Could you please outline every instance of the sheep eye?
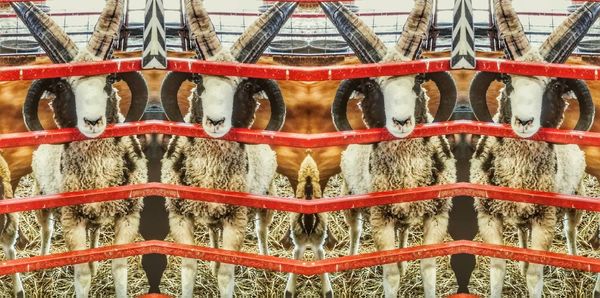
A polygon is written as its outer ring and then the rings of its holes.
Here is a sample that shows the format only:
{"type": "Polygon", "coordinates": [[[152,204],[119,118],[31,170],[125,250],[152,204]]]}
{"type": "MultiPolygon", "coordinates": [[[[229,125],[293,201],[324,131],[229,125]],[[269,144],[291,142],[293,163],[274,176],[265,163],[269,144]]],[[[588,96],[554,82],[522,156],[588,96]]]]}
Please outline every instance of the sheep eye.
{"type": "Polygon", "coordinates": [[[252,84],[248,82],[249,83],[245,83],[244,85],[244,89],[247,91],[250,91],[252,88],[252,84]]]}
{"type": "Polygon", "coordinates": [[[365,86],[367,90],[372,90],[374,87],[373,83],[371,82],[367,82],[365,86]]]}

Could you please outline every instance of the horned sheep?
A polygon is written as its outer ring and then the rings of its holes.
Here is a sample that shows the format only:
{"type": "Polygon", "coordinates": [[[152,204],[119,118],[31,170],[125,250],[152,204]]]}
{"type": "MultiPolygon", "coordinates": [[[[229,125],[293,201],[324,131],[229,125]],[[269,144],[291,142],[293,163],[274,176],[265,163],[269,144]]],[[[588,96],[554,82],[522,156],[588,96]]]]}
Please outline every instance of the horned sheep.
{"type": "MultiPolygon", "coordinates": [[[[50,103],[57,126],[61,128],[76,128],[87,137],[96,137],[103,133],[107,124],[140,119],[144,111],[148,96],[147,86],[139,73],[128,73],[115,76],[107,75],[46,79],[33,82],[26,97],[23,112],[27,127],[31,130],[43,130],[37,114],[37,107],[46,91],[54,96],[50,103]],[[117,77],[124,79],[132,92],[132,104],[126,119],[119,111],[119,97],[112,85],[117,77]]],[[[33,175],[36,182],[36,192],[43,195],[142,183],[147,183],[147,162],[136,136],[118,138],[96,139],[73,142],[61,145],[42,145],[35,151],[32,162],[33,175]]],[[[111,224],[115,229],[114,244],[132,243],[138,233],[139,219],[143,201],[136,199],[131,200],[96,203],[38,211],[37,215],[42,231],[41,255],[49,253],[55,215],[59,217],[68,250],[80,250],[87,248],[86,239],[89,231],[92,249],[98,245],[99,228],[111,224]]],[[[123,0],[108,0],[86,49],[80,50],[63,30],[47,15],[30,2],[11,3],[16,13],[26,25],[54,63],[59,63],[103,60],[111,57],[113,43],[116,39],[123,11],[123,0]]],[[[91,286],[91,279],[96,267],[95,263],[75,265],[75,293],[77,297],[87,297],[91,286]]],[[[127,297],[127,258],[113,259],[112,266],[116,297],[127,297]]]]}
{"type": "MultiPolygon", "coordinates": [[[[589,90],[585,82],[578,80],[478,73],[471,84],[470,99],[475,115],[480,120],[510,124],[517,135],[524,138],[532,137],[541,127],[560,128],[571,90],[579,102],[580,118],[575,130],[589,130],[594,118],[594,107],[589,90]],[[505,87],[498,98],[499,106],[497,114],[492,118],[487,108],[486,95],[488,89],[493,80],[503,80],[505,87]]],[[[482,137],[471,161],[471,182],[515,188],[569,194],[587,195],[593,188],[584,182],[587,177],[584,153],[575,145],[560,145],[523,139],[512,139],[492,137],[482,137]]],[[[549,250],[557,223],[564,215],[564,226],[569,252],[576,255],[576,234],[581,215],[579,211],[546,206],[484,199],[478,198],[475,203],[481,236],[486,243],[503,244],[502,230],[505,225],[517,226],[520,247],[528,247],[538,250],[549,250]]],[[[509,0],[494,0],[496,19],[509,58],[524,61],[563,63],[600,14],[600,3],[586,3],[568,17],[548,38],[539,50],[531,47],[517,16],[509,0]]],[[[543,265],[522,263],[530,297],[541,297],[543,288],[543,265]]],[[[506,264],[506,260],[492,258],[490,275],[491,297],[501,297],[506,264]]]]}
{"type": "MultiPolygon", "coordinates": [[[[202,124],[205,132],[212,137],[220,137],[226,135],[232,127],[248,128],[252,125],[258,105],[257,97],[266,95],[271,105],[271,118],[267,130],[281,130],[285,116],[285,106],[280,90],[275,82],[268,80],[171,73],[163,81],[161,97],[166,114],[170,120],[202,124]],[[185,79],[197,84],[190,97],[190,109],[185,118],[181,115],[177,101],[177,93],[185,79]]],[[[270,189],[277,166],[275,152],[266,145],[250,145],[214,139],[175,137],[170,143],[162,162],[162,182],[166,183],[257,194],[266,194],[270,189]]],[[[260,253],[268,255],[267,236],[268,226],[272,219],[272,212],[267,210],[255,210],[244,207],[214,203],[186,201],[170,198],[167,202],[171,234],[178,243],[193,244],[195,223],[200,222],[208,227],[211,246],[216,248],[222,238],[222,248],[236,251],[241,249],[250,215],[256,214],[256,227],[260,253]]],[[[230,50],[224,49],[217,37],[203,2],[198,0],[185,0],[187,18],[198,59],[255,63],[296,7],[296,3],[276,3],[255,21],[236,42],[230,50]]],[[[214,273],[217,277],[221,297],[232,297],[234,290],[234,265],[213,263],[214,273]]],[[[181,270],[182,282],[182,297],[192,297],[198,262],[194,259],[184,259],[181,270]]]]}
{"type": "MultiPolygon", "coordinates": [[[[346,113],[347,102],[355,91],[362,94],[361,107],[365,124],[370,128],[386,127],[391,134],[399,138],[404,138],[411,134],[417,124],[427,123],[437,120],[445,121],[451,116],[456,100],[456,87],[449,73],[426,74],[344,81],[339,88],[331,110],[337,130],[351,130],[346,113]],[[428,111],[427,104],[428,98],[422,84],[427,79],[433,80],[443,96],[435,119],[428,111]]],[[[456,182],[455,161],[445,136],[427,138],[402,139],[370,145],[350,145],[342,156],[341,167],[347,190],[352,195],[450,183],[456,182]]],[[[409,16],[400,39],[395,47],[388,50],[370,28],[342,4],[329,2],[320,5],[363,63],[368,63],[415,60],[419,57],[420,45],[427,33],[432,13],[432,0],[417,0],[409,16]]],[[[451,207],[451,200],[434,200],[372,207],[368,210],[370,214],[369,221],[372,227],[374,241],[378,250],[394,250],[396,231],[399,235],[400,246],[405,248],[409,228],[422,224],[424,228],[424,244],[440,243],[447,233],[448,213],[451,207]]],[[[385,297],[396,297],[405,267],[404,264],[388,264],[383,266],[385,297]]],[[[436,296],[436,270],[435,259],[425,259],[420,262],[426,298],[436,296]]],[[[346,220],[350,227],[351,239],[350,254],[357,254],[362,222],[362,210],[351,210],[346,212],[346,220]]]]}

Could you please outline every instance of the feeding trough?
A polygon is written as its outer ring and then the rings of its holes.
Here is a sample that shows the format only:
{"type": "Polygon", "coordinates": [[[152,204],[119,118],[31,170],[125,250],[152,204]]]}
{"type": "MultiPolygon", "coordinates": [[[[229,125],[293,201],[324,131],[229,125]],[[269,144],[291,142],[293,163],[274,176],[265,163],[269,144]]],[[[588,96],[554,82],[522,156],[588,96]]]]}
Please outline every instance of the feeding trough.
{"type": "Polygon", "coordinates": [[[5,39],[0,41],[0,54],[19,54],[32,53],[36,53],[40,51],[40,46],[36,41],[19,39],[5,39]]]}
{"type": "Polygon", "coordinates": [[[274,54],[280,54],[301,53],[307,53],[308,49],[308,42],[304,40],[296,39],[288,39],[286,40],[278,40],[271,42],[269,46],[269,50],[274,54]]]}
{"type": "Polygon", "coordinates": [[[309,43],[310,49],[310,53],[318,54],[321,53],[327,54],[332,53],[344,53],[349,51],[349,46],[345,41],[335,40],[330,40],[322,39],[320,40],[314,40],[309,43]]]}

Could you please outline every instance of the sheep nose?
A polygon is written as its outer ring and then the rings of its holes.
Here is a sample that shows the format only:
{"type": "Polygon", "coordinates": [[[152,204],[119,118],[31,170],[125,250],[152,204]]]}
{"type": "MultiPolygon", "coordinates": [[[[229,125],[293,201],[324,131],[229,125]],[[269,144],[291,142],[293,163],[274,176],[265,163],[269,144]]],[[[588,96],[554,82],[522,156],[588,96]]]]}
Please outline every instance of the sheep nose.
{"type": "Polygon", "coordinates": [[[90,126],[96,126],[101,123],[103,117],[100,117],[94,120],[90,120],[90,119],[83,117],[85,123],[90,126]]]}
{"type": "Polygon", "coordinates": [[[534,117],[527,119],[523,120],[523,119],[516,117],[515,116],[516,120],[515,118],[517,124],[524,127],[532,124],[534,119],[532,118],[534,117]]]}
{"type": "Polygon", "coordinates": [[[217,126],[221,125],[225,122],[225,118],[222,118],[218,120],[214,120],[208,117],[207,118],[208,125],[209,124],[213,126],[217,126]]]}
{"type": "Polygon", "coordinates": [[[392,118],[393,121],[395,125],[402,127],[403,126],[410,124],[411,120],[411,118],[410,117],[403,120],[399,120],[396,118],[392,118]]]}

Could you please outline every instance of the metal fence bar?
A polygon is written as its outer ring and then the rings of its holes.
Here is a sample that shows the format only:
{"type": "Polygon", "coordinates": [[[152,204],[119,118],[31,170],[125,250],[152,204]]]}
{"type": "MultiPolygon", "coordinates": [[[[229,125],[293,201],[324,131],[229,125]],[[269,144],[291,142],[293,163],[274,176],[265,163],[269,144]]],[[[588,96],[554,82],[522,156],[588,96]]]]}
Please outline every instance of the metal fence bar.
{"type": "Polygon", "coordinates": [[[568,255],[564,254],[461,240],[441,244],[416,246],[412,247],[357,255],[332,258],[316,261],[305,261],[204,247],[160,241],[148,241],[122,245],[116,245],[84,250],[53,254],[0,262],[0,275],[34,271],[96,261],[150,254],[161,254],[209,261],[213,261],[273,271],[295,273],[305,275],[312,275],[345,271],[386,264],[459,254],[470,254],[528,262],[589,272],[600,272],[600,259],[568,255]]]}

